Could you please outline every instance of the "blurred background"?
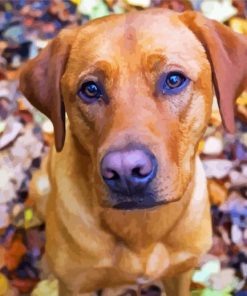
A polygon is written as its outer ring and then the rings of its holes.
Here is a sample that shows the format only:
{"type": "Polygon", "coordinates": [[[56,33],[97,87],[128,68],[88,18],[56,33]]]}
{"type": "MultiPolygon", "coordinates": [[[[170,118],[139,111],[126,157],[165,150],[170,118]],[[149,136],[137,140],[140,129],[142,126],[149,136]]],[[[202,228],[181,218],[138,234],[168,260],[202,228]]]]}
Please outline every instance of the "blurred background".
{"type": "MultiPolygon", "coordinates": [[[[206,16],[226,24],[233,30],[247,35],[247,0],[44,0],[40,1],[24,0],[0,0],[0,296],[30,295],[35,296],[57,296],[57,282],[49,272],[44,255],[45,237],[45,222],[39,217],[29,185],[32,176],[36,173],[35,185],[42,196],[46,194],[49,190],[46,176],[39,175],[38,170],[44,157],[53,141],[53,128],[51,122],[44,116],[32,107],[18,90],[18,79],[20,66],[33,57],[64,27],[80,25],[91,19],[115,13],[119,13],[156,7],[170,8],[176,11],[195,10],[202,12],[206,16]]],[[[247,127],[247,91],[236,100],[236,117],[237,131],[235,135],[224,133],[216,101],[214,100],[211,121],[199,148],[208,179],[208,185],[212,207],[212,213],[214,236],[212,249],[201,261],[194,273],[191,288],[191,295],[222,296],[232,295],[247,296],[247,127]]],[[[142,295],[156,296],[161,295],[161,289],[154,284],[142,291],[142,295]]],[[[124,295],[136,295],[134,289],[130,288],[124,295]]],[[[42,208],[42,199],[39,204],[42,208]]]]}

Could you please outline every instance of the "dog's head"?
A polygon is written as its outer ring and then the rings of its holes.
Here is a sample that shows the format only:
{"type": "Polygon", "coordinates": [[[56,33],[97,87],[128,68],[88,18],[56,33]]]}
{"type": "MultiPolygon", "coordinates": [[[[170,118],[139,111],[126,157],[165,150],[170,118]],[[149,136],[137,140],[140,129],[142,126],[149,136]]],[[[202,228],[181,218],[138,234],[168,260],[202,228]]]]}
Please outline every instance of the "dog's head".
{"type": "Polygon", "coordinates": [[[80,28],[62,31],[35,59],[27,63],[21,74],[20,87],[23,92],[32,103],[52,120],[55,131],[55,142],[58,152],[63,149],[65,134],[65,109],[68,115],[72,132],[82,148],[86,150],[92,162],[93,172],[97,192],[102,205],[126,209],[145,208],[180,199],[186,190],[193,174],[193,165],[198,143],[205,130],[210,116],[213,91],[213,85],[217,97],[224,125],[231,133],[234,129],[234,100],[246,86],[247,72],[247,43],[246,38],[235,33],[223,25],[207,19],[195,12],[179,14],[164,9],[155,9],[123,15],[114,15],[93,21],[80,28]]]}

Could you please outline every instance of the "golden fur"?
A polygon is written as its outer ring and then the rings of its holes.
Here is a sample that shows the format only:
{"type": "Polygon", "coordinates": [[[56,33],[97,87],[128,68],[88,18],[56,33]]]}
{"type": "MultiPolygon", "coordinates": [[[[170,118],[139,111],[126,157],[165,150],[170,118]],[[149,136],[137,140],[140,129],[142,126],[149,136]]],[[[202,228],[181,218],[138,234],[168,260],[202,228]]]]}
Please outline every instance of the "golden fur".
{"type": "Polygon", "coordinates": [[[206,128],[210,116],[214,84],[225,126],[229,130],[233,130],[233,101],[246,84],[246,40],[220,24],[210,21],[195,13],[178,14],[167,10],[153,9],[142,12],[135,12],[124,15],[113,15],[90,22],[82,27],[61,32],[39,56],[24,67],[21,78],[21,89],[31,102],[52,120],[55,128],[55,142],[58,153],[52,147],[47,164],[51,188],[46,211],[47,235],[46,253],[52,269],[60,284],[60,296],[78,295],[104,288],[137,283],[144,284],[159,279],[165,284],[167,296],[178,296],[189,295],[190,271],[197,263],[199,256],[207,251],[211,244],[211,230],[210,209],[203,169],[196,155],[198,143],[206,128]],[[111,149],[121,149],[132,142],[144,144],[152,151],[158,160],[159,168],[154,184],[157,201],[166,201],[165,205],[150,209],[127,211],[113,209],[106,186],[99,173],[99,165],[105,153],[111,149]],[[168,71],[183,71],[192,81],[182,93],[165,97],[156,91],[156,83],[163,70],[168,71]],[[88,105],[82,102],[76,94],[79,86],[86,78],[103,81],[109,101],[88,105]],[[238,66],[239,76],[231,78],[225,70],[225,64],[231,71],[238,66]],[[224,51],[225,39],[236,44],[234,51],[224,51]],[[68,121],[65,135],[63,105],[68,115],[68,121]],[[225,92],[227,87],[230,93],[225,92]]]}

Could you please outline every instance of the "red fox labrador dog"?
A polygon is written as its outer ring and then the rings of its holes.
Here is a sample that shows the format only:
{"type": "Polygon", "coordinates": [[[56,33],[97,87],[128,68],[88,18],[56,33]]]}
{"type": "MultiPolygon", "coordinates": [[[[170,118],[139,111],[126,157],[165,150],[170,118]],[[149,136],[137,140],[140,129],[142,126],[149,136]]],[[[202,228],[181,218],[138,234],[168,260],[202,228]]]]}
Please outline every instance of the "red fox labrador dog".
{"type": "Polygon", "coordinates": [[[132,284],[148,284],[158,279],[163,282],[167,296],[180,296],[189,295],[190,276],[201,255],[211,247],[211,229],[210,208],[206,187],[206,180],[202,166],[197,156],[197,147],[210,119],[213,89],[217,97],[224,126],[228,132],[234,132],[234,101],[247,85],[247,38],[234,32],[227,27],[195,12],[177,13],[162,9],[152,9],[118,15],[113,15],[94,20],[79,28],[63,30],[39,55],[24,66],[20,79],[20,88],[33,105],[50,118],[54,125],[55,147],[51,149],[47,165],[51,189],[46,209],[47,237],[46,249],[48,261],[59,282],[59,296],[83,295],[96,290],[132,284]]]}

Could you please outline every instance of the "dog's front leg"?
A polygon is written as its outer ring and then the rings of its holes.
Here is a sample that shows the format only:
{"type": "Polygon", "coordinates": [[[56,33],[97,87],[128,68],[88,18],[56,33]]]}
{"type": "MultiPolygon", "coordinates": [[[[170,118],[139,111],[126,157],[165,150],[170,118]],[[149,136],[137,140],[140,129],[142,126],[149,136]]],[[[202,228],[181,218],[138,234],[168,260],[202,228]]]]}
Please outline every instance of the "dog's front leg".
{"type": "Polygon", "coordinates": [[[163,283],[165,288],[166,296],[189,296],[190,294],[190,286],[192,274],[192,270],[190,270],[177,276],[172,278],[170,278],[163,280],[163,283]]]}

